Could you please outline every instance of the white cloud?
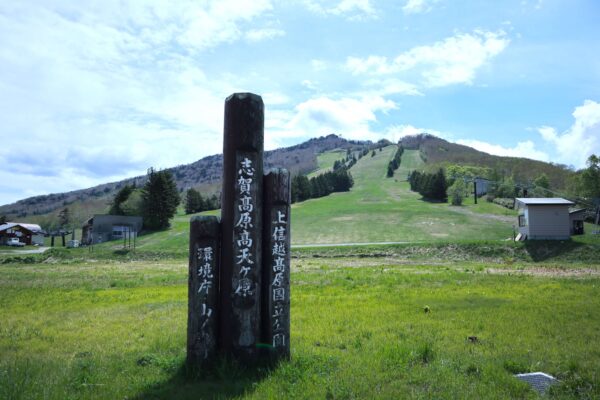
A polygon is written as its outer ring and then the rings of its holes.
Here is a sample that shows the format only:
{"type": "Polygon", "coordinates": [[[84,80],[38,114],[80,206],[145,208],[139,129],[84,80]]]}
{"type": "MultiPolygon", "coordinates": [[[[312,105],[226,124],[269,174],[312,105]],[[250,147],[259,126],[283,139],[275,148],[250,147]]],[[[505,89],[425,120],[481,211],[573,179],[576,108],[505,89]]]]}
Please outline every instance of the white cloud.
{"type": "Polygon", "coordinates": [[[432,8],[433,4],[439,0],[407,0],[405,4],[402,9],[405,14],[413,14],[424,13],[429,12],[432,8]]]}
{"type": "Polygon", "coordinates": [[[379,75],[400,74],[420,80],[425,87],[440,87],[455,84],[472,84],[477,71],[506,48],[510,42],[503,31],[495,32],[477,30],[470,34],[457,34],[428,46],[418,46],[398,55],[392,61],[386,57],[372,55],[366,58],[349,57],[346,62],[346,68],[355,75],[362,74],[379,75]],[[416,78],[410,75],[416,73],[416,78]]]}
{"type": "Polygon", "coordinates": [[[394,78],[383,79],[373,78],[372,79],[368,79],[363,82],[366,92],[372,95],[385,96],[385,95],[400,94],[414,96],[422,96],[423,92],[419,91],[416,85],[394,78]]]}
{"type": "Polygon", "coordinates": [[[536,149],[536,147],[533,141],[529,140],[517,143],[516,147],[504,147],[500,145],[488,143],[488,142],[478,140],[462,139],[454,141],[456,143],[471,147],[477,150],[498,156],[521,157],[543,161],[550,161],[550,157],[542,151],[536,149]]]}
{"type": "Polygon", "coordinates": [[[372,130],[371,125],[377,122],[377,113],[385,113],[395,108],[395,103],[378,96],[369,97],[333,99],[329,97],[318,97],[310,99],[297,105],[292,112],[281,112],[275,115],[275,121],[272,116],[267,116],[266,124],[269,143],[278,144],[287,138],[309,138],[334,133],[342,135],[346,138],[360,140],[377,140],[381,138],[380,134],[372,130]]]}
{"type": "Polygon", "coordinates": [[[336,1],[333,5],[331,2],[311,0],[304,1],[304,3],[309,10],[319,15],[328,15],[343,16],[350,20],[363,20],[377,17],[376,11],[372,5],[370,0],[348,0],[336,1]]]}
{"type": "MultiPolygon", "coordinates": [[[[11,2],[0,5],[0,108],[4,117],[0,133],[0,160],[14,183],[8,193],[0,193],[0,204],[28,195],[76,189],[142,173],[150,166],[167,167],[196,160],[199,156],[220,152],[224,97],[240,89],[233,79],[224,75],[208,77],[201,67],[206,57],[200,55],[221,44],[239,40],[261,40],[281,34],[278,30],[253,27],[252,21],[273,9],[269,1],[238,2],[233,0],[171,2],[159,0],[148,3],[108,1],[100,3],[58,2],[36,4],[11,2]],[[29,162],[24,163],[11,157],[26,150],[29,162]],[[15,187],[26,187],[20,193],[15,187]]],[[[270,94],[266,97],[272,104],[287,101],[282,95],[270,94]]],[[[272,26],[268,16],[259,21],[258,26],[272,26]]]]}
{"type": "Polygon", "coordinates": [[[317,84],[314,82],[310,80],[303,80],[301,83],[302,86],[312,91],[316,91],[318,88],[317,84]]]}
{"type": "Polygon", "coordinates": [[[251,42],[256,42],[281,36],[285,36],[285,31],[281,29],[269,28],[264,28],[262,29],[252,29],[246,32],[246,39],[251,42]]]}
{"type": "Polygon", "coordinates": [[[600,103],[590,100],[585,100],[583,105],[576,107],[572,114],[575,120],[572,126],[560,135],[553,127],[545,126],[539,127],[538,131],[544,140],[554,147],[557,157],[553,161],[574,166],[580,168],[585,166],[587,158],[592,154],[600,154],[600,103]]]}

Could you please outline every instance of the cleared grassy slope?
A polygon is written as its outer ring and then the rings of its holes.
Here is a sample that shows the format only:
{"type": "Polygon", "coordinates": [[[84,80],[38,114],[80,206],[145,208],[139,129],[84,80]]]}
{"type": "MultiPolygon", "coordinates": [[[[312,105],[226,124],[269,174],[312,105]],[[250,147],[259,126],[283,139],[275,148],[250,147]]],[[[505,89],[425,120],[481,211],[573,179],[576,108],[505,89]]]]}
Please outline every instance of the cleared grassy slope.
{"type": "Polygon", "coordinates": [[[311,178],[325,172],[332,170],[334,162],[338,160],[344,160],[346,156],[346,150],[339,149],[335,150],[324,152],[317,157],[317,169],[308,174],[307,177],[311,178]]]}
{"type": "MultiPolygon", "coordinates": [[[[393,156],[396,146],[388,146],[373,157],[369,154],[359,160],[351,170],[355,184],[350,192],[333,194],[329,196],[294,204],[292,208],[292,244],[324,244],[413,241],[497,240],[511,237],[514,212],[484,201],[477,205],[470,204],[462,207],[452,207],[445,203],[432,203],[421,200],[420,195],[410,191],[406,178],[410,170],[423,166],[418,151],[405,150],[401,165],[393,178],[386,178],[387,164],[393,156]]],[[[172,229],[142,236],[138,239],[137,247],[144,250],[183,253],[187,252],[189,221],[191,216],[180,213],[172,221],[172,229]]],[[[338,158],[335,152],[322,154],[321,165],[326,169],[338,158]]],[[[119,241],[101,245],[117,249],[123,246],[119,241]]],[[[204,214],[218,215],[219,211],[212,211],[204,214]]]]}
{"type": "Polygon", "coordinates": [[[401,166],[397,171],[394,178],[385,178],[386,166],[395,152],[396,146],[388,146],[374,156],[366,155],[350,170],[355,180],[355,185],[350,192],[333,194],[324,198],[310,200],[293,206],[292,217],[292,240],[294,244],[323,243],[350,243],[400,241],[502,239],[510,237],[512,233],[512,223],[510,218],[500,216],[507,213],[500,207],[485,205],[486,213],[477,213],[472,211],[478,206],[452,207],[444,203],[431,203],[422,200],[419,194],[410,191],[408,184],[405,180],[409,170],[418,168],[422,163],[417,150],[406,150],[403,156],[401,166]]]}

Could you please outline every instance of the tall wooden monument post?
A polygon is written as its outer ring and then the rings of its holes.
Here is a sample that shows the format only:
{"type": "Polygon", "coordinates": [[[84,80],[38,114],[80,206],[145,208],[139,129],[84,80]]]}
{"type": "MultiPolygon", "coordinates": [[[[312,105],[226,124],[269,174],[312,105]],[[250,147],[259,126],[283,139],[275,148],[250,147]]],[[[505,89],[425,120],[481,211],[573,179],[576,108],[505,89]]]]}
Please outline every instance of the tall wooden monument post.
{"type": "Polygon", "coordinates": [[[222,351],[250,364],[258,360],[258,345],[260,341],[260,308],[262,261],[262,206],[263,172],[264,108],[262,97],[249,93],[237,93],[228,97],[225,102],[223,152],[222,204],[221,209],[223,243],[222,248],[221,321],[221,331],[222,351]]]}
{"type": "Polygon", "coordinates": [[[210,366],[217,352],[251,367],[261,361],[271,361],[288,358],[290,353],[290,191],[290,175],[285,169],[273,170],[263,178],[264,106],[260,96],[249,93],[235,93],[225,100],[225,108],[221,221],[214,217],[197,217],[191,220],[190,239],[190,266],[188,324],[188,364],[210,366]],[[214,255],[209,264],[204,252],[207,248],[214,255]]]}

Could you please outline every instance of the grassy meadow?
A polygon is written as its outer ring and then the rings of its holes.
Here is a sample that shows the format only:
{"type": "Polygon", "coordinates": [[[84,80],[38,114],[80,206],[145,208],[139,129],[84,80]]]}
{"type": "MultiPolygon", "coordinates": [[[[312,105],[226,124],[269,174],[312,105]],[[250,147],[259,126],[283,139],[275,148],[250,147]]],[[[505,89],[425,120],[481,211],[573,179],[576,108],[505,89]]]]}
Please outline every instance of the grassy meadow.
{"type": "Polygon", "coordinates": [[[537,398],[535,393],[510,375],[517,372],[544,371],[559,377],[563,383],[550,394],[554,398],[597,398],[600,394],[600,348],[592,344],[600,342],[600,268],[596,265],[574,265],[477,261],[421,261],[393,255],[374,257],[347,256],[341,248],[335,256],[324,258],[301,252],[292,260],[292,359],[272,368],[252,372],[224,361],[213,371],[186,371],[184,366],[187,305],[187,267],[185,259],[123,261],[50,259],[43,263],[0,263],[0,399],[69,399],[326,398],[334,399],[361,398],[537,398]]]}

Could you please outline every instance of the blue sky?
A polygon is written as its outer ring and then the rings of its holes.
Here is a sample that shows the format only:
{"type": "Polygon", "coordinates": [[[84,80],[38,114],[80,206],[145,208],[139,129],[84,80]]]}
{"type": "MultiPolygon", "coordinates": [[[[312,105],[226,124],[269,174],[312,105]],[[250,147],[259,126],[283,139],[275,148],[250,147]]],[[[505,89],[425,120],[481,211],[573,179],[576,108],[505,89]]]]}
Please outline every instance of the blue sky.
{"type": "Polygon", "coordinates": [[[0,205],[30,196],[72,190],[142,174],[151,166],[162,168],[188,163],[222,151],[223,101],[232,92],[249,91],[262,95],[266,106],[266,149],[292,145],[317,136],[336,133],[350,139],[394,139],[424,131],[498,155],[515,155],[581,167],[590,154],[600,152],[600,1],[520,0],[516,1],[368,0],[140,1],[43,1],[0,2],[0,205]]]}

